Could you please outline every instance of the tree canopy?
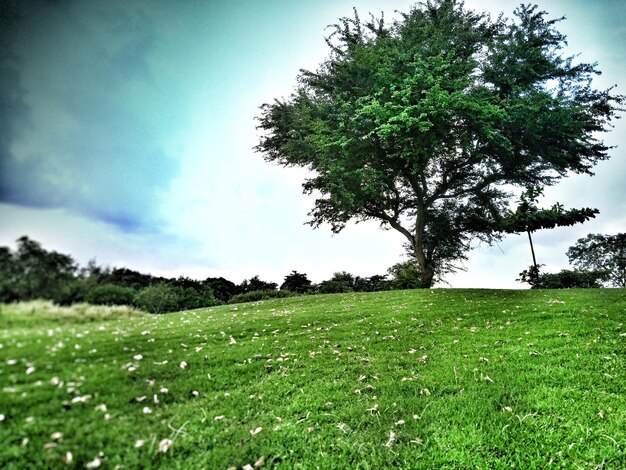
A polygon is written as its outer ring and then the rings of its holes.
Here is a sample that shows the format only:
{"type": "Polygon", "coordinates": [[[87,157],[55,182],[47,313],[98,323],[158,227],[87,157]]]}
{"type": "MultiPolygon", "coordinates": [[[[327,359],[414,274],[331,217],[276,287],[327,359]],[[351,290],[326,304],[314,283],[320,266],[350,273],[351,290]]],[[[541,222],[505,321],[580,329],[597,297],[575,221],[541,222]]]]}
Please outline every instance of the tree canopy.
{"type": "Polygon", "coordinates": [[[591,77],[599,73],[595,64],[579,63],[562,53],[566,38],[554,27],[561,19],[551,19],[535,6],[521,5],[510,20],[471,11],[455,0],[436,0],[418,4],[391,25],[373,16],[363,23],[355,10],[353,18],[342,18],[327,39],[331,54],[315,71],[301,70],[296,90],[288,97],[262,105],[259,128],[264,132],[256,149],[269,161],[280,165],[307,167],[312,175],[303,184],[304,192],[316,196],[310,222],[315,228],[326,222],[337,233],[350,221],[374,220],[403,234],[419,268],[422,288],[431,286],[435,278],[455,269],[475,240],[491,242],[501,236],[499,228],[516,188],[547,187],[570,173],[590,173],[596,163],[607,158],[609,149],[596,135],[608,129],[624,98],[611,90],[595,90],[591,77]]]}
{"type": "Polygon", "coordinates": [[[575,245],[568,248],[567,255],[570,263],[580,269],[602,271],[606,273],[608,282],[612,287],[626,287],[626,233],[619,233],[614,235],[598,234],[588,234],[586,237],[578,239],[575,245]]]}

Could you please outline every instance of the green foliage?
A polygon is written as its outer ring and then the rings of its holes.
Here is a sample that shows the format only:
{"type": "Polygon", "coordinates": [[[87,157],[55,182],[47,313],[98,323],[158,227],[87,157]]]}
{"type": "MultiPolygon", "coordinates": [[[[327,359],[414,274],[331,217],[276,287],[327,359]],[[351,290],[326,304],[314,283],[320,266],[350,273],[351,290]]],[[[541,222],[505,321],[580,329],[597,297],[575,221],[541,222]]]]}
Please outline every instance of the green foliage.
{"type": "Polygon", "coordinates": [[[392,289],[391,283],[387,280],[386,275],[375,275],[368,277],[364,278],[357,276],[354,281],[354,292],[372,292],[383,291],[392,289]]]}
{"type": "Polygon", "coordinates": [[[0,248],[0,301],[31,300],[39,298],[52,299],[62,286],[74,279],[77,267],[74,261],[70,256],[43,249],[39,243],[24,236],[17,240],[17,250],[13,253],[6,247],[0,248]]]}
{"type": "Polygon", "coordinates": [[[278,287],[278,283],[268,282],[260,280],[258,275],[257,275],[248,280],[244,280],[239,287],[241,292],[244,293],[262,291],[275,291],[278,287]]]}
{"type": "Polygon", "coordinates": [[[212,291],[215,298],[224,303],[227,303],[231,298],[233,296],[241,292],[241,288],[234,283],[222,277],[217,278],[208,278],[204,280],[202,284],[210,288],[212,291]]]}
{"type": "Polygon", "coordinates": [[[258,291],[250,291],[233,296],[228,303],[231,304],[253,302],[278,298],[282,298],[291,297],[295,294],[286,290],[260,290],[258,291]]]}
{"type": "Polygon", "coordinates": [[[135,289],[128,287],[124,287],[112,284],[105,284],[101,285],[97,285],[85,293],[84,298],[85,302],[95,305],[133,305],[136,293],[135,289]]]}
{"type": "Polygon", "coordinates": [[[179,296],[176,288],[165,284],[157,284],[145,288],[136,294],[134,301],[139,308],[147,312],[158,314],[181,310],[179,308],[179,296]]]}
{"type": "Polygon", "coordinates": [[[391,283],[394,289],[413,289],[422,287],[422,276],[418,266],[414,261],[410,260],[398,263],[389,268],[388,272],[391,278],[391,283]]]}
{"type": "Polygon", "coordinates": [[[340,281],[331,279],[320,282],[316,287],[316,292],[320,294],[325,294],[344,293],[353,292],[353,288],[345,283],[340,281]]]}
{"type": "MultiPolygon", "coordinates": [[[[95,285],[91,285],[84,279],[74,279],[61,285],[53,295],[51,300],[58,305],[67,306],[79,303],[86,302],[86,296],[90,289],[97,287],[95,285]]],[[[124,305],[130,305],[129,303],[124,305]]]]}
{"type": "Polygon", "coordinates": [[[539,266],[532,266],[520,273],[519,281],[530,284],[532,289],[560,289],[583,288],[598,288],[602,287],[602,281],[606,280],[607,276],[606,272],[602,271],[568,270],[562,270],[557,273],[541,273],[539,266]]]}
{"type": "Polygon", "coordinates": [[[308,279],[306,274],[299,273],[294,270],[289,275],[285,276],[283,284],[280,287],[281,290],[286,290],[294,293],[303,294],[310,292],[312,288],[312,282],[308,279]]]}
{"type": "Polygon", "coordinates": [[[155,277],[151,275],[142,273],[126,268],[116,268],[108,272],[103,272],[99,277],[99,283],[113,284],[123,287],[128,287],[136,290],[140,290],[153,284],[166,281],[164,278],[155,277]]]}
{"type": "Polygon", "coordinates": [[[359,17],[341,19],[327,40],[332,52],[316,71],[301,71],[297,90],[286,99],[262,106],[259,127],[264,133],[257,148],[270,163],[310,168],[313,175],[303,184],[304,193],[319,195],[310,214],[312,227],[327,223],[337,233],[350,221],[378,220],[384,228],[394,228],[406,238],[421,273],[420,287],[430,287],[436,277],[456,269],[458,261],[464,259],[473,239],[491,242],[501,237],[498,226],[512,198],[510,187],[526,188],[552,185],[568,173],[589,173],[596,162],[608,158],[608,148],[596,136],[608,129],[624,98],[607,90],[596,90],[589,83],[597,68],[562,55],[565,39],[545,13],[532,6],[520,6],[511,21],[465,10],[461,1],[439,0],[418,4],[399,21],[388,26],[381,18],[362,23],[359,17]]]}
{"type": "Polygon", "coordinates": [[[576,244],[572,246],[568,249],[567,254],[570,263],[579,268],[583,269],[601,271],[606,273],[606,280],[610,286],[626,288],[626,233],[619,233],[615,235],[595,234],[589,234],[585,237],[577,240],[576,244]]]}
{"type": "Polygon", "coordinates": [[[562,270],[558,273],[545,273],[540,276],[541,288],[550,289],[583,288],[597,288],[602,287],[602,282],[606,277],[605,272],[572,270],[562,270]]]}
{"type": "Polygon", "coordinates": [[[532,188],[522,194],[518,205],[515,211],[510,211],[506,214],[501,222],[501,230],[507,233],[533,232],[542,229],[552,229],[556,227],[572,226],[579,223],[583,223],[595,217],[600,212],[596,209],[586,208],[565,210],[562,204],[558,203],[547,209],[539,209],[537,206],[538,197],[542,195],[542,190],[539,188],[532,188]]]}
{"type": "Polygon", "coordinates": [[[216,469],[252,467],[264,457],[263,469],[473,469],[624,468],[626,391],[625,296],[621,289],[532,291],[434,289],[325,296],[304,296],[164,315],[151,315],[80,305],[64,310],[47,303],[0,305],[0,374],[3,389],[0,395],[0,469],[83,469],[98,456],[102,469],[216,469]],[[166,452],[159,451],[159,442],[172,440],[166,452]],[[65,465],[69,451],[73,461],[65,465]]]}

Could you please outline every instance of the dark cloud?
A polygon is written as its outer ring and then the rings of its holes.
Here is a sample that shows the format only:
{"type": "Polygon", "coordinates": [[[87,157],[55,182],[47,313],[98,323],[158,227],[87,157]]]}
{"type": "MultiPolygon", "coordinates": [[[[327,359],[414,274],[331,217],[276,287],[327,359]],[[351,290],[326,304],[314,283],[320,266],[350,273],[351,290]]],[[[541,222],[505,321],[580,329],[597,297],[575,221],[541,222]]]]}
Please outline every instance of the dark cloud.
{"type": "Polygon", "coordinates": [[[158,224],[158,199],[178,172],[178,162],[164,150],[166,144],[163,140],[173,119],[177,118],[178,105],[168,97],[166,84],[160,83],[152,69],[150,60],[156,44],[157,32],[139,7],[134,8],[123,2],[15,2],[3,10],[0,57],[0,201],[31,207],[65,207],[87,216],[111,223],[125,230],[137,230],[158,224]]]}

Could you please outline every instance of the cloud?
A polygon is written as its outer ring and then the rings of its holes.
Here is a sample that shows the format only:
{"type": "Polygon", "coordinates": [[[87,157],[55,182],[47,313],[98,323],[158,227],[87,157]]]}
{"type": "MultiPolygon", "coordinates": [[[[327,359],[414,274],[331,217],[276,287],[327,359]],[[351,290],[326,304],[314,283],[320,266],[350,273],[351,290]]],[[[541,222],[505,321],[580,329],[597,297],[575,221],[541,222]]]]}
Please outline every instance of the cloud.
{"type": "Polygon", "coordinates": [[[11,21],[12,29],[2,37],[2,48],[11,51],[2,58],[2,78],[3,94],[12,97],[11,102],[2,101],[1,148],[0,201],[32,207],[65,207],[92,218],[110,223],[127,230],[138,230],[157,226],[159,222],[155,216],[160,195],[178,171],[178,162],[167,151],[163,137],[172,121],[180,118],[182,107],[167,92],[167,83],[160,82],[152,67],[151,60],[157,40],[157,30],[139,8],[117,7],[112,3],[64,2],[53,4],[37,2],[19,2],[11,21]]]}

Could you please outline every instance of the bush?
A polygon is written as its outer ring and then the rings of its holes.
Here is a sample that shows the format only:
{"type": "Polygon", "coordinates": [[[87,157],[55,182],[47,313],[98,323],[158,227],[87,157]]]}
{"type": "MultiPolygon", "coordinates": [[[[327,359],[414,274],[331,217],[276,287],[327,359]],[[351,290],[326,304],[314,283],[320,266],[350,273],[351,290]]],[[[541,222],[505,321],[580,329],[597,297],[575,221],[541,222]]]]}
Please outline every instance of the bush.
{"type": "Polygon", "coordinates": [[[159,284],[143,288],[135,297],[135,305],[141,309],[148,312],[157,314],[175,311],[179,310],[179,296],[177,292],[177,288],[163,284],[159,284]]]}
{"type": "Polygon", "coordinates": [[[345,283],[340,281],[331,279],[331,280],[322,281],[321,283],[316,286],[316,291],[321,294],[346,293],[353,292],[353,288],[345,283]]]}
{"type": "Polygon", "coordinates": [[[253,302],[263,300],[268,300],[274,298],[283,298],[290,297],[294,295],[292,292],[285,290],[275,291],[277,290],[262,290],[258,291],[253,291],[235,295],[231,298],[229,302],[230,304],[239,303],[253,302]]]}
{"type": "Polygon", "coordinates": [[[388,272],[391,278],[391,284],[393,288],[401,290],[406,289],[413,289],[421,287],[421,273],[415,260],[409,260],[398,263],[389,268],[388,272]]]}
{"type": "Polygon", "coordinates": [[[132,305],[136,294],[136,291],[132,288],[119,286],[111,284],[97,285],[85,293],[84,299],[86,302],[95,305],[132,305]]]}
{"type": "Polygon", "coordinates": [[[545,273],[540,275],[540,287],[546,289],[582,288],[598,288],[602,287],[602,282],[606,277],[606,273],[595,271],[563,270],[558,273],[545,273]]]}
{"type": "Polygon", "coordinates": [[[199,291],[192,287],[184,287],[167,283],[161,283],[142,289],[135,297],[135,305],[144,311],[157,314],[219,305],[223,303],[215,298],[210,288],[206,287],[201,287],[199,291]]]}
{"type": "Polygon", "coordinates": [[[607,273],[603,271],[567,270],[562,270],[558,273],[541,273],[538,267],[532,266],[521,272],[518,281],[527,283],[531,285],[531,289],[554,289],[577,288],[598,288],[602,287],[602,281],[607,280],[607,273]]]}
{"type": "Polygon", "coordinates": [[[198,289],[190,287],[177,287],[169,285],[167,286],[173,289],[178,298],[178,310],[185,310],[194,309],[213,306],[222,304],[222,302],[214,297],[212,290],[208,287],[201,287],[198,289]]]}
{"type": "MultiPolygon", "coordinates": [[[[87,301],[86,300],[86,294],[90,291],[84,280],[74,280],[61,286],[53,295],[52,300],[55,304],[62,306],[68,306],[87,301]]],[[[128,302],[124,305],[130,305],[128,302]]]]}

